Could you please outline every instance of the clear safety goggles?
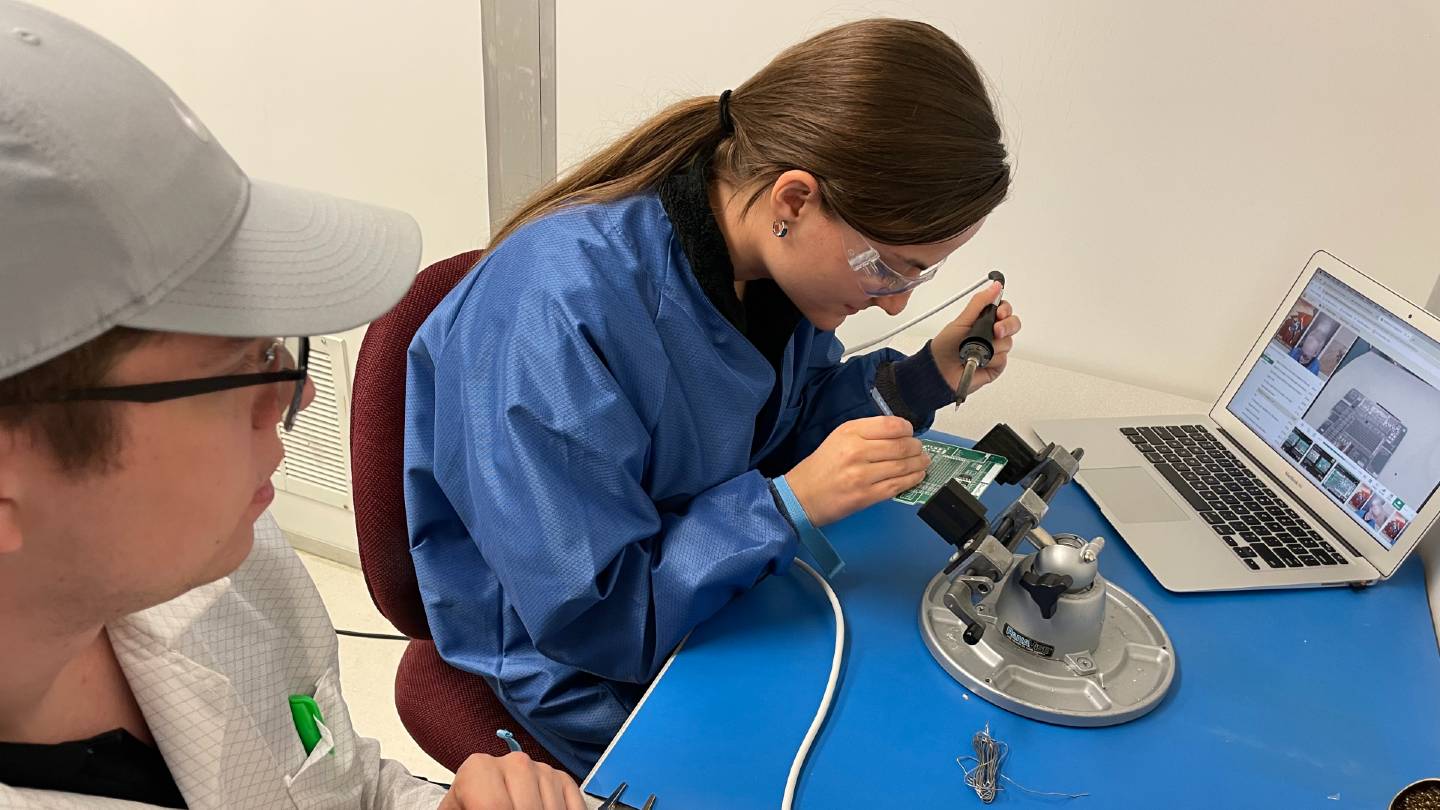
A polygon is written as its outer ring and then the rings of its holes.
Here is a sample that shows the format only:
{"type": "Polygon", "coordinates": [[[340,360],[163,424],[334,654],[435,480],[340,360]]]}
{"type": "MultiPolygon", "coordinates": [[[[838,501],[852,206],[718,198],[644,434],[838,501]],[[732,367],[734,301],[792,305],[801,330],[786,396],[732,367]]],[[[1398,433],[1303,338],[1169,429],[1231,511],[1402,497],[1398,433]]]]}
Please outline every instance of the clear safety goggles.
{"type": "Polygon", "coordinates": [[[842,243],[850,266],[857,275],[862,290],[868,295],[875,297],[889,296],[907,292],[932,279],[944,263],[945,258],[928,267],[920,268],[904,263],[897,268],[886,262],[875,247],[850,225],[842,223],[842,243]]]}

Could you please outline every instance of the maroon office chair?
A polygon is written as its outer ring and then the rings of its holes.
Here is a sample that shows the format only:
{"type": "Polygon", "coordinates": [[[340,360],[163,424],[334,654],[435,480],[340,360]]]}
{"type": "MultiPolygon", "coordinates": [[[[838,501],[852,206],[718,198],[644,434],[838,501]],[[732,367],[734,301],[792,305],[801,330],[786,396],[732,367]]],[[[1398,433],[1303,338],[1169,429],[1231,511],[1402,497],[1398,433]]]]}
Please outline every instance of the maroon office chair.
{"type": "Polygon", "coordinates": [[[452,667],[442,660],[430,636],[409,547],[402,490],[403,436],[407,349],[420,325],[440,301],[478,261],[483,251],[475,250],[440,261],[421,272],[404,298],[388,313],[369,326],[358,356],[352,398],[351,442],[354,503],[361,567],[369,592],[380,613],[410,639],[396,674],[395,699],[398,713],[407,730],[425,752],[453,772],[473,752],[503,755],[508,749],[495,730],[509,729],[531,757],[563,770],[563,766],[515,721],[482,678],[452,667]]]}

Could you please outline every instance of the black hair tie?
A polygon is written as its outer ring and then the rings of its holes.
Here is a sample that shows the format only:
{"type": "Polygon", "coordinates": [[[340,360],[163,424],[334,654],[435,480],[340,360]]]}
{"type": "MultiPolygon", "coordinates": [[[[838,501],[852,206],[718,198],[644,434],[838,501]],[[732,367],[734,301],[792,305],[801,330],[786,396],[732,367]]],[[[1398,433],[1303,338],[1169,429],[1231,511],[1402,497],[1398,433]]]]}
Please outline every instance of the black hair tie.
{"type": "Polygon", "coordinates": [[[733,91],[728,89],[720,94],[719,105],[719,114],[720,126],[725,134],[729,135],[734,133],[734,123],[730,114],[730,99],[733,91]]]}

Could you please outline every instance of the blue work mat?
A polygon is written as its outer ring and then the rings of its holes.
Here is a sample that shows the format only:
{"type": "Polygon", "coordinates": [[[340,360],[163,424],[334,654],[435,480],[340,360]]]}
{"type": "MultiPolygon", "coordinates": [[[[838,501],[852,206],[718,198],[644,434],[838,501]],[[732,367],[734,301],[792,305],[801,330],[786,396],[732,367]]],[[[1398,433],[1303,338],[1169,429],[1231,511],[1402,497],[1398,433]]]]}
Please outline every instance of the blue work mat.
{"type": "MultiPolygon", "coordinates": [[[[833,582],[845,611],[849,635],[839,691],[801,779],[796,808],[981,807],[955,758],[972,754],[971,735],[988,723],[993,735],[1011,746],[1003,773],[1032,790],[1090,794],[1071,801],[1006,789],[995,806],[1110,808],[1384,808],[1397,791],[1418,778],[1440,775],[1440,660],[1418,559],[1411,559],[1391,581],[1358,592],[1347,588],[1172,595],[1154,580],[1076,484],[1057,495],[1045,527],[1110,540],[1101,557],[1101,573],[1134,595],[1160,619],[1174,643],[1180,669],[1168,696],[1150,715],[1121,726],[1088,729],[1060,727],[1012,715],[967,692],[934,662],[918,630],[919,599],[927,582],[945,564],[949,548],[904,504],[884,502],[826,530],[848,566],[833,582]]],[[[793,754],[816,710],[834,647],[829,601],[805,572],[767,579],[696,630],[586,787],[602,797],[622,780],[631,784],[625,798],[636,804],[653,791],[657,808],[778,808],[793,754]]],[[[1017,488],[994,486],[982,499],[994,514],[1018,494],[1017,488]]]]}

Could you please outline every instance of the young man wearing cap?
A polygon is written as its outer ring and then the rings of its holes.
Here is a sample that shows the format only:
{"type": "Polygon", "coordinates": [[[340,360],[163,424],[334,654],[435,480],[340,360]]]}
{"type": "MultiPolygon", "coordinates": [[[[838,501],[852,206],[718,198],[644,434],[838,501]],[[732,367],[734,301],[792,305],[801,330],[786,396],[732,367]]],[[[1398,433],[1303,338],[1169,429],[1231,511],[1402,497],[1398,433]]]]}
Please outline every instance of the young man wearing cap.
{"type": "Polygon", "coordinates": [[[0,652],[0,808],[138,807],[241,808],[582,808],[573,780],[521,756],[467,760],[450,791],[416,779],[353,730],[339,686],[336,640],[324,604],[265,509],[274,494],[267,480],[283,456],[275,425],[289,426],[314,393],[305,376],[306,341],[271,338],[344,330],[381,315],[408,288],[419,259],[419,234],[412,220],[400,213],[249,180],[162,81],[115,46],[58,16],[7,0],[0,0],[0,652]]]}

